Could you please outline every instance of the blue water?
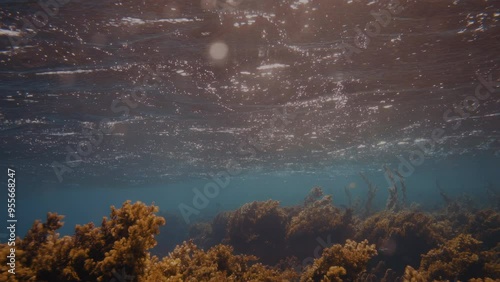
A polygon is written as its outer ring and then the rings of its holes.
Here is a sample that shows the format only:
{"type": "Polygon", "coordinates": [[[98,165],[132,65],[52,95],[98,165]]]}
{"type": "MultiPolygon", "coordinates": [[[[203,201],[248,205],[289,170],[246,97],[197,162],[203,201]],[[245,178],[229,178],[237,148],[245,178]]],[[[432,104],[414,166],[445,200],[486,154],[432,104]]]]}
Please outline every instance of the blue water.
{"type": "MultiPolygon", "coordinates": [[[[177,215],[182,219],[182,213],[179,204],[185,204],[194,208],[195,189],[203,193],[205,185],[217,183],[213,178],[207,178],[180,182],[127,188],[113,188],[104,185],[83,188],[71,187],[65,189],[41,190],[25,194],[22,180],[18,192],[19,204],[18,208],[19,234],[25,234],[35,219],[43,219],[48,211],[65,215],[65,226],[60,229],[61,234],[68,235],[72,234],[75,225],[90,222],[99,224],[103,216],[108,216],[111,204],[119,208],[125,200],[140,201],[149,204],[153,203],[159,206],[161,211],[177,215]]],[[[187,217],[190,223],[207,220],[222,211],[234,210],[248,202],[272,199],[279,200],[282,206],[300,205],[311,188],[317,186],[322,187],[325,193],[333,195],[333,201],[336,206],[348,207],[348,200],[343,188],[355,182],[355,188],[350,189],[354,199],[365,200],[367,187],[358,173],[363,172],[379,189],[373,204],[377,210],[383,210],[388,195],[387,190],[390,184],[385,180],[383,167],[366,170],[359,166],[358,170],[346,171],[341,175],[335,175],[334,171],[312,171],[308,173],[272,172],[274,173],[245,172],[227,179],[220,179],[228,185],[219,185],[220,191],[215,198],[208,198],[208,203],[198,214],[187,217]]],[[[455,197],[465,194],[469,195],[479,207],[487,207],[493,205],[486,192],[486,187],[490,184],[497,188],[500,184],[498,173],[498,159],[490,156],[465,157],[458,159],[438,160],[427,160],[424,165],[416,168],[414,173],[405,179],[409,201],[418,204],[423,208],[431,210],[439,208],[444,204],[436,185],[436,180],[449,196],[455,197]]],[[[23,177],[22,172],[18,177],[23,177]]]]}

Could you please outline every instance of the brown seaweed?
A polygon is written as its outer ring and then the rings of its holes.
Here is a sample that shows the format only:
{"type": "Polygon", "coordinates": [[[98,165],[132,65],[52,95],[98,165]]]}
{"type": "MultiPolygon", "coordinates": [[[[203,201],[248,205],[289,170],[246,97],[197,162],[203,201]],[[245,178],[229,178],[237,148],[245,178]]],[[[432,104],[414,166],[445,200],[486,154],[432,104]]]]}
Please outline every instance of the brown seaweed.
{"type": "Polygon", "coordinates": [[[302,259],[310,254],[318,245],[317,238],[331,238],[331,243],[340,243],[351,237],[354,232],[352,212],[349,208],[343,212],[338,208],[333,205],[331,195],[327,195],[319,199],[300,209],[300,212],[291,218],[286,231],[286,242],[289,253],[302,259]]]}
{"type": "Polygon", "coordinates": [[[373,199],[375,198],[377,190],[378,190],[377,186],[372,183],[362,172],[359,173],[361,177],[367,185],[368,187],[367,195],[367,199],[365,203],[365,209],[363,214],[364,218],[370,215],[372,211],[373,199]]]}
{"type": "MultiPolygon", "coordinates": [[[[0,281],[111,281],[119,275],[125,275],[129,281],[299,281],[445,281],[498,281],[500,277],[500,214],[494,209],[473,210],[464,208],[431,214],[406,208],[398,211],[394,208],[372,214],[364,219],[357,218],[351,210],[334,207],[331,195],[324,195],[320,187],[314,187],[302,205],[283,207],[274,200],[249,203],[234,211],[221,212],[210,222],[199,222],[190,226],[189,235],[192,239],[176,246],[169,255],[155,256],[150,252],[165,220],[157,215],[158,207],[127,201],[119,209],[112,207],[109,218],[104,218],[99,227],[91,223],[76,226],[74,235],[61,237],[57,232],[63,225],[63,216],[49,212],[45,222],[36,221],[23,239],[16,238],[16,276],[7,276],[7,257],[11,248],[6,244],[0,244],[0,281]]],[[[467,207],[467,200],[449,199],[461,207],[467,207]]],[[[171,232],[165,232],[158,236],[170,236],[171,232]]],[[[174,220],[171,228],[177,228],[174,220]]]]}
{"type": "Polygon", "coordinates": [[[227,233],[226,242],[234,247],[236,252],[255,255],[261,258],[265,263],[276,263],[280,259],[279,254],[283,253],[284,248],[287,224],[287,216],[284,209],[280,207],[278,201],[269,200],[264,202],[254,202],[246,204],[231,214],[227,224],[227,233]]]}
{"type": "Polygon", "coordinates": [[[386,202],[386,210],[396,212],[400,210],[400,205],[398,197],[398,188],[393,174],[391,170],[386,166],[384,166],[385,171],[385,175],[387,176],[391,183],[391,184],[388,189],[389,194],[388,198],[386,202]]]}
{"type": "Polygon", "coordinates": [[[377,254],[375,245],[369,245],[367,239],[359,243],[348,239],[344,245],[337,244],[324,250],[322,256],[314,261],[312,265],[307,267],[302,274],[300,280],[301,282],[324,281],[353,281],[361,273],[365,271],[368,261],[377,254]]]}

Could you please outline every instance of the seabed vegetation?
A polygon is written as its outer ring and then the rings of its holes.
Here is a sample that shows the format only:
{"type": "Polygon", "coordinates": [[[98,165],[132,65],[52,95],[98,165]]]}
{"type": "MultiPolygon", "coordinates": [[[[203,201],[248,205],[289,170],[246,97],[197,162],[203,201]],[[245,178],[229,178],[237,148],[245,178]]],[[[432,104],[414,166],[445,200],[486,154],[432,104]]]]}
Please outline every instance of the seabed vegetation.
{"type": "MultiPolygon", "coordinates": [[[[0,281],[215,281],[298,281],[302,282],[327,281],[500,281],[500,232],[499,195],[493,187],[488,187],[492,207],[479,209],[467,196],[451,198],[437,185],[444,203],[440,209],[425,211],[416,204],[410,204],[406,196],[407,188],[402,178],[388,171],[391,184],[385,208],[379,211],[372,205],[377,189],[364,174],[360,175],[368,187],[366,199],[362,201],[349,200],[349,206],[345,208],[333,206],[332,195],[325,195],[320,187],[314,187],[301,205],[284,207],[274,200],[247,203],[236,210],[220,212],[211,220],[186,226],[172,215],[160,216],[158,206],[126,202],[119,208],[111,207],[110,217],[104,217],[99,227],[93,224],[77,225],[72,236],[60,236],[56,231],[63,226],[63,216],[48,212],[45,222],[36,221],[24,238],[16,239],[16,275],[7,275],[7,257],[10,247],[6,244],[0,244],[0,281]],[[166,255],[154,255],[152,251],[158,241],[172,247],[166,255]],[[175,242],[184,232],[186,241],[173,247],[175,242]]],[[[346,197],[352,197],[346,187],[346,197]]]]}

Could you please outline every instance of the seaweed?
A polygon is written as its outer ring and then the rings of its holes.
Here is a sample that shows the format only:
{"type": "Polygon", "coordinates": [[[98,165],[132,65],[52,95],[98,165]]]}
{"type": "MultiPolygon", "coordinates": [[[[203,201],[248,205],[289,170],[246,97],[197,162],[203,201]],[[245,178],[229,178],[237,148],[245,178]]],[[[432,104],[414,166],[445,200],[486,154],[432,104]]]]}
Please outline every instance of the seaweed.
{"type": "Polygon", "coordinates": [[[440,195],[445,204],[445,206],[444,210],[446,214],[446,217],[450,218],[453,221],[462,221],[467,211],[461,206],[458,200],[453,198],[449,196],[441,186],[438,180],[436,180],[436,187],[439,192],[440,195]]]}
{"type": "Polygon", "coordinates": [[[279,261],[281,252],[282,254],[286,243],[284,240],[286,234],[287,216],[284,210],[280,207],[278,201],[269,200],[264,202],[254,202],[246,204],[231,214],[227,224],[227,235],[225,242],[229,243],[237,252],[255,255],[261,258],[265,263],[275,263],[279,261]]]}
{"type": "Polygon", "coordinates": [[[361,177],[367,185],[368,187],[367,195],[367,199],[365,205],[365,210],[363,214],[364,217],[368,217],[372,212],[373,199],[375,198],[377,190],[378,190],[377,186],[372,183],[362,172],[359,173],[361,177]]]}
{"type": "Polygon", "coordinates": [[[417,270],[413,268],[414,267],[408,265],[405,269],[404,272],[403,281],[412,282],[427,282],[428,280],[427,276],[421,273],[417,270]]]}
{"type": "Polygon", "coordinates": [[[191,241],[186,241],[178,246],[166,257],[161,260],[157,257],[152,257],[145,272],[139,281],[149,281],[153,282],[162,281],[183,281],[187,282],[210,281],[216,282],[221,281],[290,281],[298,276],[293,270],[289,269],[282,271],[265,266],[260,263],[256,263],[257,257],[250,255],[235,255],[232,247],[225,245],[217,245],[211,248],[207,252],[200,249],[191,241]]]}
{"type": "Polygon", "coordinates": [[[387,211],[378,213],[364,220],[359,229],[356,235],[356,240],[361,240],[366,239],[374,243],[378,246],[380,260],[385,260],[389,267],[401,273],[406,265],[417,267],[420,261],[420,255],[439,245],[446,240],[446,235],[449,234],[450,227],[444,223],[425,213],[404,210],[397,213],[387,211]]]}
{"type": "Polygon", "coordinates": [[[140,202],[132,204],[127,200],[119,210],[111,206],[110,219],[104,217],[100,228],[91,223],[81,226],[76,226],[74,235],[60,238],[56,230],[64,225],[61,221],[63,217],[56,214],[48,213],[46,223],[35,222],[24,239],[19,240],[17,256],[19,261],[15,278],[24,281],[110,281],[117,269],[124,269],[133,276],[139,276],[143,274],[149,252],[147,251],[156,245],[155,235],[159,233],[159,226],[165,224],[165,220],[155,215],[158,210],[156,206],[147,206],[140,202]]]}
{"type": "Polygon", "coordinates": [[[352,193],[351,192],[349,186],[345,185],[347,186],[344,186],[344,191],[347,197],[348,203],[348,207],[352,209],[353,205],[352,193]]]}
{"type": "Polygon", "coordinates": [[[499,242],[500,234],[500,214],[492,209],[485,210],[480,210],[473,214],[468,216],[468,220],[460,222],[463,227],[463,232],[473,234],[474,238],[482,241],[486,248],[492,248],[496,246],[499,242]]]}
{"type": "Polygon", "coordinates": [[[203,248],[211,247],[212,245],[212,226],[210,223],[204,222],[198,222],[191,225],[190,224],[188,235],[193,241],[197,246],[201,246],[203,248]]]}
{"type": "MultiPolygon", "coordinates": [[[[159,234],[166,219],[156,215],[158,208],[138,202],[133,204],[128,200],[119,208],[112,207],[109,218],[104,217],[100,227],[91,223],[76,226],[73,236],[60,236],[57,231],[63,226],[63,216],[48,212],[45,222],[36,221],[23,239],[16,238],[16,276],[7,276],[7,257],[11,248],[6,244],[0,244],[0,281],[111,281],[118,275],[127,275],[129,281],[366,281],[465,281],[499,281],[500,274],[500,214],[494,209],[478,210],[471,214],[471,209],[448,210],[432,214],[407,208],[386,210],[375,213],[362,220],[353,215],[353,209],[341,209],[334,206],[331,195],[324,195],[320,187],[314,187],[301,205],[282,208],[277,200],[248,203],[233,211],[221,212],[210,222],[199,222],[191,225],[186,235],[192,239],[177,245],[168,255],[152,255],[151,250],[157,244],[155,236],[159,234]]],[[[467,207],[467,198],[451,199],[450,204],[467,207]]],[[[173,222],[168,228],[176,229],[175,216],[169,216],[173,222]]],[[[173,229],[161,236],[171,236],[173,229]]],[[[371,208],[365,207],[365,213],[371,213],[371,208]]],[[[369,183],[369,191],[377,191],[369,183]]]]}
{"type": "Polygon", "coordinates": [[[498,211],[499,209],[500,211],[500,194],[499,189],[495,187],[492,183],[487,183],[486,188],[486,192],[488,196],[489,201],[491,206],[498,211]]]}
{"type": "Polygon", "coordinates": [[[165,225],[160,227],[160,234],[162,235],[157,238],[157,244],[152,251],[155,254],[163,256],[166,255],[175,248],[175,246],[181,243],[185,240],[186,236],[189,236],[189,227],[181,216],[175,213],[168,211],[161,211],[160,209],[158,215],[164,218],[168,222],[168,226],[165,225]]]}
{"type": "Polygon", "coordinates": [[[349,208],[344,212],[337,208],[332,203],[332,195],[326,195],[302,208],[299,213],[292,217],[286,231],[286,239],[289,253],[300,258],[307,257],[317,246],[317,238],[325,238],[329,236],[333,243],[342,242],[351,237],[354,232],[352,212],[349,208]]]}
{"type": "Polygon", "coordinates": [[[446,279],[455,280],[461,280],[474,278],[477,272],[481,270],[480,259],[479,254],[481,242],[475,239],[470,234],[461,234],[456,237],[446,242],[441,247],[431,250],[422,256],[420,271],[426,274],[427,278],[431,280],[442,280],[446,279]]]}
{"type": "Polygon", "coordinates": [[[216,215],[212,221],[211,226],[211,239],[213,244],[218,244],[223,242],[224,238],[226,238],[227,234],[228,224],[231,217],[234,212],[230,212],[226,211],[225,212],[221,212],[216,215]]]}
{"type": "Polygon", "coordinates": [[[388,189],[389,194],[388,198],[386,202],[386,210],[396,212],[400,210],[400,206],[398,196],[398,188],[392,172],[387,166],[384,166],[386,176],[387,176],[391,183],[391,184],[388,189]]]}
{"type": "Polygon", "coordinates": [[[407,201],[408,203],[407,196],[407,188],[406,184],[404,180],[405,178],[396,170],[393,172],[398,176],[400,185],[401,186],[402,196],[402,204],[403,208],[406,208],[407,206],[407,201]]]}
{"type": "Polygon", "coordinates": [[[370,245],[367,240],[364,240],[359,243],[351,240],[347,240],[344,245],[336,244],[324,250],[320,258],[314,260],[313,264],[305,269],[301,276],[300,282],[321,281],[353,281],[360,274],[366,270],[366,265],[371,258],[377,254],[377,251],[374,244],[370,245]]]}
{"type": "Polygon", "coordinates": [[[389,194],[389,196],[386,202],[386,210],[391,211],[397,212],[399,210],[398,201],[398,197],[397,186],[391,186],[388,188],[389,194]]]}
{"type": "Polygon", "coordinates": [[[304,201],[304,206],[308,206],[313,204],[315,202],[323,197],[324,195],[322,188],[318,186],[314,187],[313,187],[305,198],[304,201]]]}

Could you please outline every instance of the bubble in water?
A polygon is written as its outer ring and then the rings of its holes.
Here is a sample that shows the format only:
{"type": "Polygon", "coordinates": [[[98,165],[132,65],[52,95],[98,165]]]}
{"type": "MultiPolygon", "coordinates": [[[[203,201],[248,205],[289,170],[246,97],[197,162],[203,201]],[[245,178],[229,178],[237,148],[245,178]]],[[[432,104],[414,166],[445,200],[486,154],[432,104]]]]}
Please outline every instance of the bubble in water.
{"type": "Polygon", "coordinates": [[[218,61],[225,59],[227,57],[229,50],[228,45],[223,42],[215,42],[211,44],[209,50],[209,54],[212,59],[218,61]]]}

